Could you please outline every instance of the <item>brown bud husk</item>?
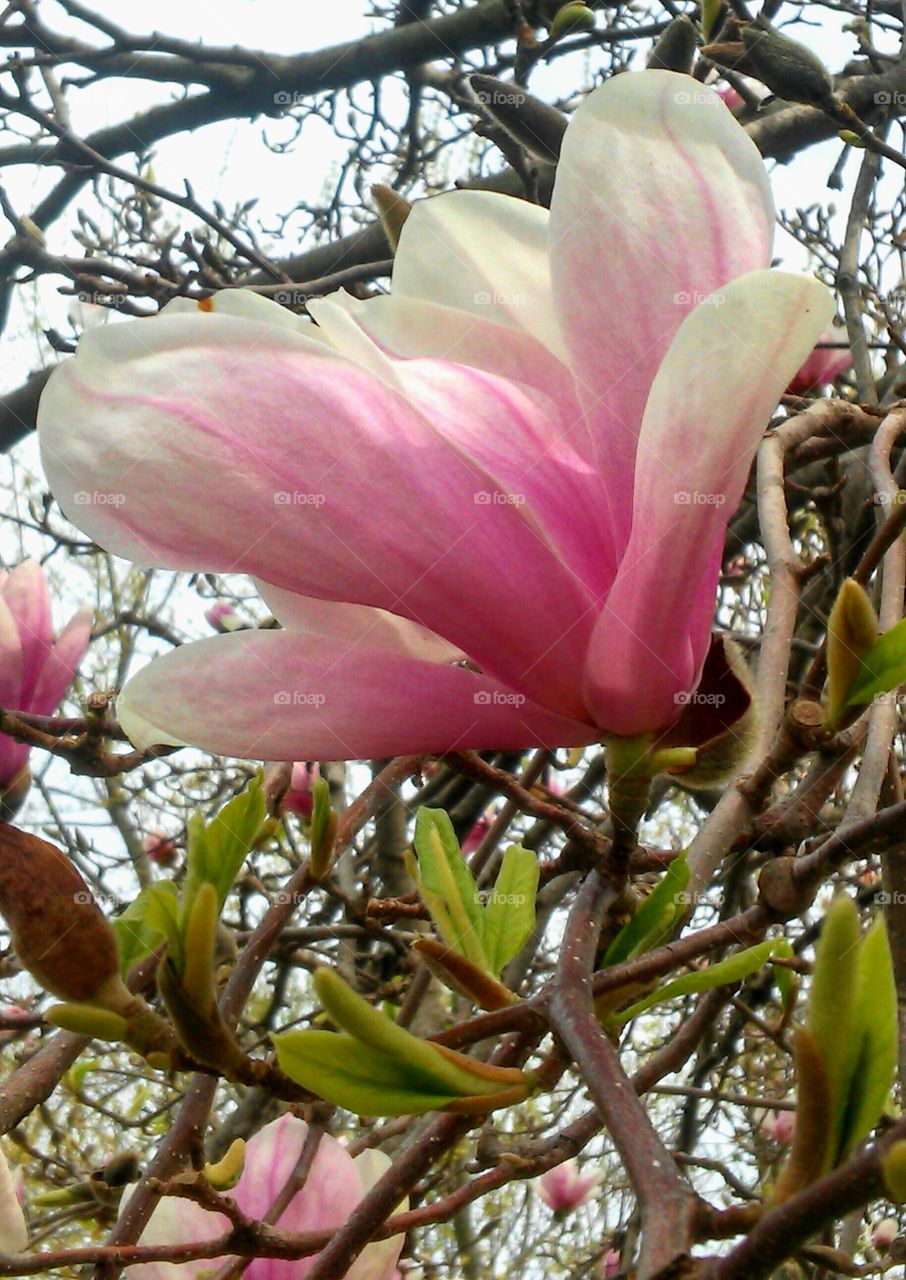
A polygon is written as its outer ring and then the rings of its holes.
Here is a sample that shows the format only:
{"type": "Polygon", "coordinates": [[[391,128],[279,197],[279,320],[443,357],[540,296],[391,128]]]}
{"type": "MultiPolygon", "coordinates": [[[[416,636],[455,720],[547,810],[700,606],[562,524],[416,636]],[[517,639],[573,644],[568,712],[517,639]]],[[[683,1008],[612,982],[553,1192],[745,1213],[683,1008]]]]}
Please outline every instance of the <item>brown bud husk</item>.
{"type": "Polygon", "coordinates": [[[420,938],[412,945],[434,975],[447,986],[487,1011],[492,1012],[506,1007],[516,999],[513,993],[489,973],[479,968],[465,957],[449,949],[441,942],[432,938],[420,938]]]}
{"type": "Polygon", "coordinates": [[[380,216],[385,235],[392,250],[397,250],[403,227],[413,207],[411,203],[391,188],[383,184],[376,184],[370,189],[380,216]]]}
{"type": "Polygon", "coordinates": [[[647,68],[653,70],[667,70],[684,73],[691,73],[695,57],[696,41],[696,33],[694,24],[688,16],[682,15],[672,20],[656,43],[648,59],[647,68]]]}
{"type": "Polygon", "coordinates": [[[0,821],[8,822],[13,819],[21,807],[30,788],[32,779],[30,769],[26,763],[16,774],[5,788],[0,788],[0,821]]]}
{"type": "Polygon", "coordinates": [[[768,27],[752,24],[741,27],[741,33],[747,68],[778,97],[788,101],[824,108],[834,105],[832,79],[822,63],[807,47],[768,27]]]}
{"type": "Polygon", "coordinates": [[[473,74],[469,79],[478,100],[487,114],[524,148],[537,158],[554,163],[558,160],[568,121],[564,114],[530,94],[519,85],[481,74],[473,74]]]}
{"type": "Polygon", "coordinates": [[[96,1003],[115,1010],[133,1001],[119,977],[119,957],[115,935],[79,872],[55,845],[7,824],[0,824],[0,912],[6,919],[18,959],[42,987],[63,1000],[81,1003],[96,1003]]]}

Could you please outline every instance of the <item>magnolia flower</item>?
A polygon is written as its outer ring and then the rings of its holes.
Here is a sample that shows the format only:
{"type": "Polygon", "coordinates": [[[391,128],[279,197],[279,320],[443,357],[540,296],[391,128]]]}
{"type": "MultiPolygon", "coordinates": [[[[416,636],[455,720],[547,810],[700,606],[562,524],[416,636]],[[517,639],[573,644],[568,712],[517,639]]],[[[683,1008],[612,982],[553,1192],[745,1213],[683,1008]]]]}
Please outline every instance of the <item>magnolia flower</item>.
{"type": "Polygon", "coordinates": [[[796,1119],[795,1112],[790,1110],[768,1111],[761,1124],[763,1134],[769,1139],[781,1145],[788,1145],[792,1143],[795,1132],[796,1119]]]}
{"type": "Polygon", "coordinates": [[[826,345],[817,345],[800,367],[790,382],[787,389],[790,394],[801,395],[831,383],[852,365],[852,354],[849,347],[840,347],[842,333],[832,327],[821,334],[819,342],[826,345]]]}
{"type": "MultiPolygon", "coordinates": [[[[88,610],[77,612],[54,642],[50,597],[43,571],[36,561],[29,559],[21,563],[10,573],[0,570],[0,705],[4,710],[49,715],[56,710],[71,684],[90,637],[92,615],[88,610]]],[[[0,809],[8,817],[13,815],[24,797],[30,780],[27,765],[29,747],[0,734],[0,809]]]]}
{"type": "Polygon", "coordinates": [[[537,1193],[544,1203],[555,1213],[564,1214],[573,1211],[588,1201],[592,1193],[601,1181],[599,1173],[580,1174],[575,1159],[568,1159],[543,1174],[538,1181],[537,1193]]]}
{"type": "Polygon", "coordinates": [[[289,788],[283,797],[282,808],[305,818],[310,818],[313,810],[313,795],[312,790],[314,783],[320,775],[318,763],[296,762],[293,766],[289,788]]]}
{"type": "Polygon", "coordinates": [[[309,303],[317,328],[255,294],[228,290],[200,303],[175,299],[159,316],[91,331],[50,379],[38,412],[42,454],[51,486],[66,513],[104,547],[148,566],[249,573],[283,629],[242,631],[179,647],[140,671],[118,699],[118,717],[135,744],[191,742],[212,752],[267,759],[348,759],[456,749],[581,745],[670,726],[699,682],[709,647],[724,529],[742,494],[755,448],[782,393],[833,314],[831,294],[809,277],[769,269],[774,213],[766,170],[754,145],[714,92],[675,72],[648,71],[617,75],[587,97],[566,130],[550,211],[506,195],[459,190],[417,203],[401,231],[390,295],[360,301],[342,293],[309,303]],[[73,496],[81,488],[116,492],[121,501],[78,506],[73,496]]]}
{"type": "Polygon", "coordinates": [[[0,1147],[0,1254],[16,1254],[24,1251],[28,1238],[28,1230],[22,1207],[22,1197],[19,1185],[9,1167],[4,1153],[0,1147]]]}
{"type": "MultiPolygon", "coordinates": [[[[322,1137],[304,1185],[277,1221],[277,1227],[289,1232],[313,1232],[342,1226],[365,1193],[376,1183],[392,1162],[383,1153],[367,1150],[353,1160],[343,1146],[327,1134],[322,1137]]],[[[229,1194],[247,1215],[260,1220],[267,1214],[297,1165],[308,1133],[308,1124],[288,1114],[262,1128],[247,1144],[243,1174],[229,1194]]],[[[145,1245],[207,1242],[223,1235],[230,1225],[227,1216],[207,1210],[189,1200],[165,1196],[158,1204],[139,1241],[145,1245]]],[[[346,1274],[346,1280],[391,1280],[405,1239],[402,1234],[367,1246],[346,1274]]],[[[169,1280],[178,1276],[190,1280],[225,1264],[227,1257],[179,1263],[143,1263],[125,1268],[125,1274],[136,1280],[169,1280]]],[[[243,1273],[247,1280],[302,1280],[314,1266],[317,1255],[297,1260],[258,1258],[243,1273]]],[[[121,1211],[132,1191],[124,1193],[121,1211]]]]}

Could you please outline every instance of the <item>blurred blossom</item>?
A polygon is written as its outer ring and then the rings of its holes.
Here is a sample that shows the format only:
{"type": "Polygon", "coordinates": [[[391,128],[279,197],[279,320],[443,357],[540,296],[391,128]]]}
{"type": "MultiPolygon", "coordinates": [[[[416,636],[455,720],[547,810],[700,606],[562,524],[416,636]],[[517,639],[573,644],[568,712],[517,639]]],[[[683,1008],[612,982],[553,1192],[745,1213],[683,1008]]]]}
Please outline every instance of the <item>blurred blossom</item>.
{"type": "Polygon", "coordinates": [[[795,1132],[796,1121],[795,1112],[790,1110],[769,1111],[765,1116],[761,1126],[763,1134],[769,1139],[781,1145],[788,1145],[792,1143],[795,1132]]]}
{"type": "Polygon", "coordinates": [[[290,785],[283,798],[282,805],[283,809],[305,818],[310,818],[313,810],[313,800],[312,787],[320,775],[318,763],[296,762],[293,766],[290,785]]]}
{"type": "Polygon", "coordinates": [[[2,1148],[0,1148],[0,1253],[9,1254],[21,1253],[25,1249],[28,1238],[28,1231],[22,1207],[24,1195],[19,1171],[14,1175],[11,1171],[2,1148]]]}
{"type": "MultiPolygon", "coordinates": [[[[5,711],[49,715],[57,709],[73,681],[76,670],[89,642],[92,616],[88,609],[77,613],[54,641],[50,594],[42,569],[36,561],[30,559],[21,563],[10,573],[0,570],[0,705],[5,711]]],[[[30,747],[0,733],[0,816],[6,819],[14,815],[25,796],[30,780],[27,763],[30,747]]]]}
{"type": "Polygon", "coordinates": [[[177,860],[178,852],[176,846],[172,838],[160,830],[154,830],[145,834],[142,839],[142,850],[148,857],[158,865],[164,867],[172,867],[177,860]]]}
{"type": "Polygon", "coordinates": [[[896,1219],[889,1217],[882,1220],[873,1227],[871,1235],[872,1243],[877,1250],[881,1252],[888,1250],[899,1234],[899,1225],[896,1219]]]}
{"type": "Polygon", "coordinates": [[[226,601],[218,601],[206,610],[204,614],[206,620],[213,629],[219,632],[227,633],[244,628],[244,624],[232,605],[226,601]]]}
{"type": "Polygon", "coordinates": [[[610,1249],[604,1255],[602,1261],[602,1276],[606,1279],[618,1275],[621,1268],[620,1252],[614,1249],[610,1249]]]}
{"type": "MultiPolygon", "coordinates": [[[[369,1149],[353,1159],[339,1142],[325,1134],[320,1141],[307,1178],[275,1225],[288,1232],[308,1232],[342,1226],[364,1195],[391,1165],[388,1156],[369,1149]]],[[[308,1134],[308,1124],[288,1114],[265,1126],[247,1143],[242,1177],[229,1194],[245,1214],[260,1220],[266,1215],[295,1169],[308,1134]]],[[[211,1212],[188,1200],[176,1197],[162,1198],[141,1237],[140,1244],[171,1244],[213,1240],[229,1229],[229,1220],[222,1214],[211,1212]]],[[[399,1235],[367,1246],[346,1274],[346,1280],[393,1280],[405,1236],[399,1235]]],[[[126,1268],[124,1273],[135,1280],[171,1280],[172,1276],[196,1280],[224,1265],[226,1257],[181,1263],[145,1263],[126,1268]]],[[[317,1262],[317,1255],[296,1260],[257,1258],[242,1272],[246,1280],[304,1280],[317,1262]]],[[[121,1213],[132,1191],[128,1188],[121,1205],[121,1213]]]]}
{"type": "Polygon", "coordinates": [[[475,852],[490,829],[493,819],[492,815],[484,814],[476,821],[466,834],[462,842],[462,855],[467,858],[475,852]]]}
{"type": "Polygon", "coordinates": [[[565,1214],[573,1211],[588,1201],[601,1180],[600,1174],[594,1173],[580,1174],[575,1159],[569,1159],[544,1173],[538,1180],[537,1193],[544,1203],[555,1213],[565,1214]]]}

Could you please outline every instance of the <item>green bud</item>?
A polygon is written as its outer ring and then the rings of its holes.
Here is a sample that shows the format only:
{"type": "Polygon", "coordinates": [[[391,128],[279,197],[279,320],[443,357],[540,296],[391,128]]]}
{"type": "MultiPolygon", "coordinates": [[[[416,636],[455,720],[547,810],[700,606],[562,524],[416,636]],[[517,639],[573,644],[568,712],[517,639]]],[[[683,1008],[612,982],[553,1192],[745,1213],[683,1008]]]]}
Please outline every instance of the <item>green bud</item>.
{"type": "Polygon", "coordinates": [[[532,155],[555,164],[558,160],[568,120],[563,113],[531,95],[519,85],[481,74],[474,74],[468,78],[478,101],[486,113],[532,155]]]}
{"type": "Polygon", "coordinates": [[[244,1170],[246,1144],[243,1139],[237,1138],[232,1143],[220,1162],[205,1165],[204,1172],[209,1183],[217,1190],[228,1190],[237,1184],[244,1170]]]}
{"type": "Polygon", "coordinates": [[[696,44],[696,33],[694,24],[688,16],[684,14],[671,21],[656,43],[648,59],[647,68],[651,70],[666,70],[689,74],[692,70],[695,56],[696,44]]]}
{"type": "Polygon", "coordinates": [[[849,696],[862,667],[862,658],[877,642],[879,629],[878,618],[867,592],[852,578],[844,581],[830,614],[827,629],[827,706],[825,723],[829,729],[835,728],[843,716],[849,696]]]}
{"type": "Polygon", "coordinates": [[[570,34],[593,29],[595,25],[595,15],[588,5],[578,0],[572,0],[557,11],[551,23],[549,30],[549,38],[553,43],[570,34]]]}
{"type": "Polygon", "coordinates": [[[338,824],[336,813],[331,809],[329,785],[325,779],[319,777],[314,783],[312,790],[313,804],[311,822],[311,836],[310,874],[315,881],[320,882],[328,876],[333,864],[338,824]]]}
{"type": "Polygon", "coordinates": [[[188,999],[201,1011],[209,1007],[215,1002],[215,979],[214,960],[219,918],[219,902],[216,890],[210,882],[200,884],[191,905],[184,929],[183,962],[181,985],[188,999]]]}
{"type": "Polygon", "coordinates": [[[66,1003],[53,1006],[46,1012],[45,1019],[50,1024],[77,1034],[112,1042],[120,1042],[125,1040],[129,1025],[125,1018],[115,1013],[88,1004],[66,1003]]]}
{"type": "Polygon", "coordinates": [[[824,108],[834,105],[833,83],[827,70],[817,56],[803,45],[767,26],[748,24],[740,29],[745,52],[747,68],[756,76],[778,97],[788,101],[824,108]]]}

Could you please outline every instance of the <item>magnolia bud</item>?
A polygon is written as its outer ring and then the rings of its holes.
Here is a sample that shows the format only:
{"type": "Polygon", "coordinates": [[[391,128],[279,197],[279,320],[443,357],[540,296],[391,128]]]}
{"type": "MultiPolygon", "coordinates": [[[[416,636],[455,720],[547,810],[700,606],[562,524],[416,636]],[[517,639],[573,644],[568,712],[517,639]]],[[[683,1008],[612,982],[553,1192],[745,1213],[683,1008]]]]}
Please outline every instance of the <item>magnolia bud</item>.
{"type": "Polygon", "coordinates": [[[204,615],[206,620],[212,628],[221,633],[226,633],[247,628],[233,607],[228,601],[218,601],[206,610],[204,615]]]}
{"type": "Polygon", "coordinates": [[[172,867],[177,860],[178,854],[174,841],[162,831],[156,830],[146,834],[142,840],[142,850],[149,858],[159,866],[166,868],[172,867]]]}
{"type": "Polygon", "coordinates": [[[412,203],[384,184],[376,184],[370,189],[379,213],[384,232],[391,249],[395,251],[398,246],[403,227],[412,209],[412,203]]]}
{"type": "Polygon", "coordinates": [[[656,43],[648,59],[647,66],[649,70],[667,70],[684,73],[691,73],[695,56],[696,42],[696,33],[694,24],[688,16],[682,14],[671,22],[656,43]]]}
{"type": "Polygon", "coordinates": [[[552,42],[556,41],[570,34],[593,29],[595,24],[595,15],[588,5],[578,0],[573,0],[557,10],[549,29],[549,37],[552,42]]]}
{"type": "Polygon", "coordinates": [[[822,62],[806,47],[769,27],[752,24],[741,27],[741,35],[748,69],[755,75],[778,97],[788,101],[825,108],[834,104],[832,79],[822,62]]]}
{"type": "Polygon", "coordinates": [[[568,120],[563,113],[531,95],[519,85],[480,74],[470,75],[470,83],[479,102],[487,114],[529,152],[541,159],[557,163],[568,120]]]}
{"type": "Polygon", "coordinates": [[[871,1234],[872,1245],[881,1252],[886,1252],[890,1247],[899,1234],[899,1226],[897,1220],[893,1218],[885,1218],[874,1227],[871,1234]]]}
{"type": "Polygon", "coordinates": [[[769,1111],[763,1121],[761,1127],[763,1134],[772,1141],[785,1146],[790,1145],[795,1134],[796,1122],[795,1111],[769,1111]]]}
{"type": "Polygon", "coordinates": [[[116,937],[79,872],[56,847],[44,840],[6,824],[0,824],[0,911],[8,923],[15,951],[23,965],[46,990],[66,1001],[98,1003],[114,1010],[133,1001],[119,977],[119,958],[116,937]]]}

